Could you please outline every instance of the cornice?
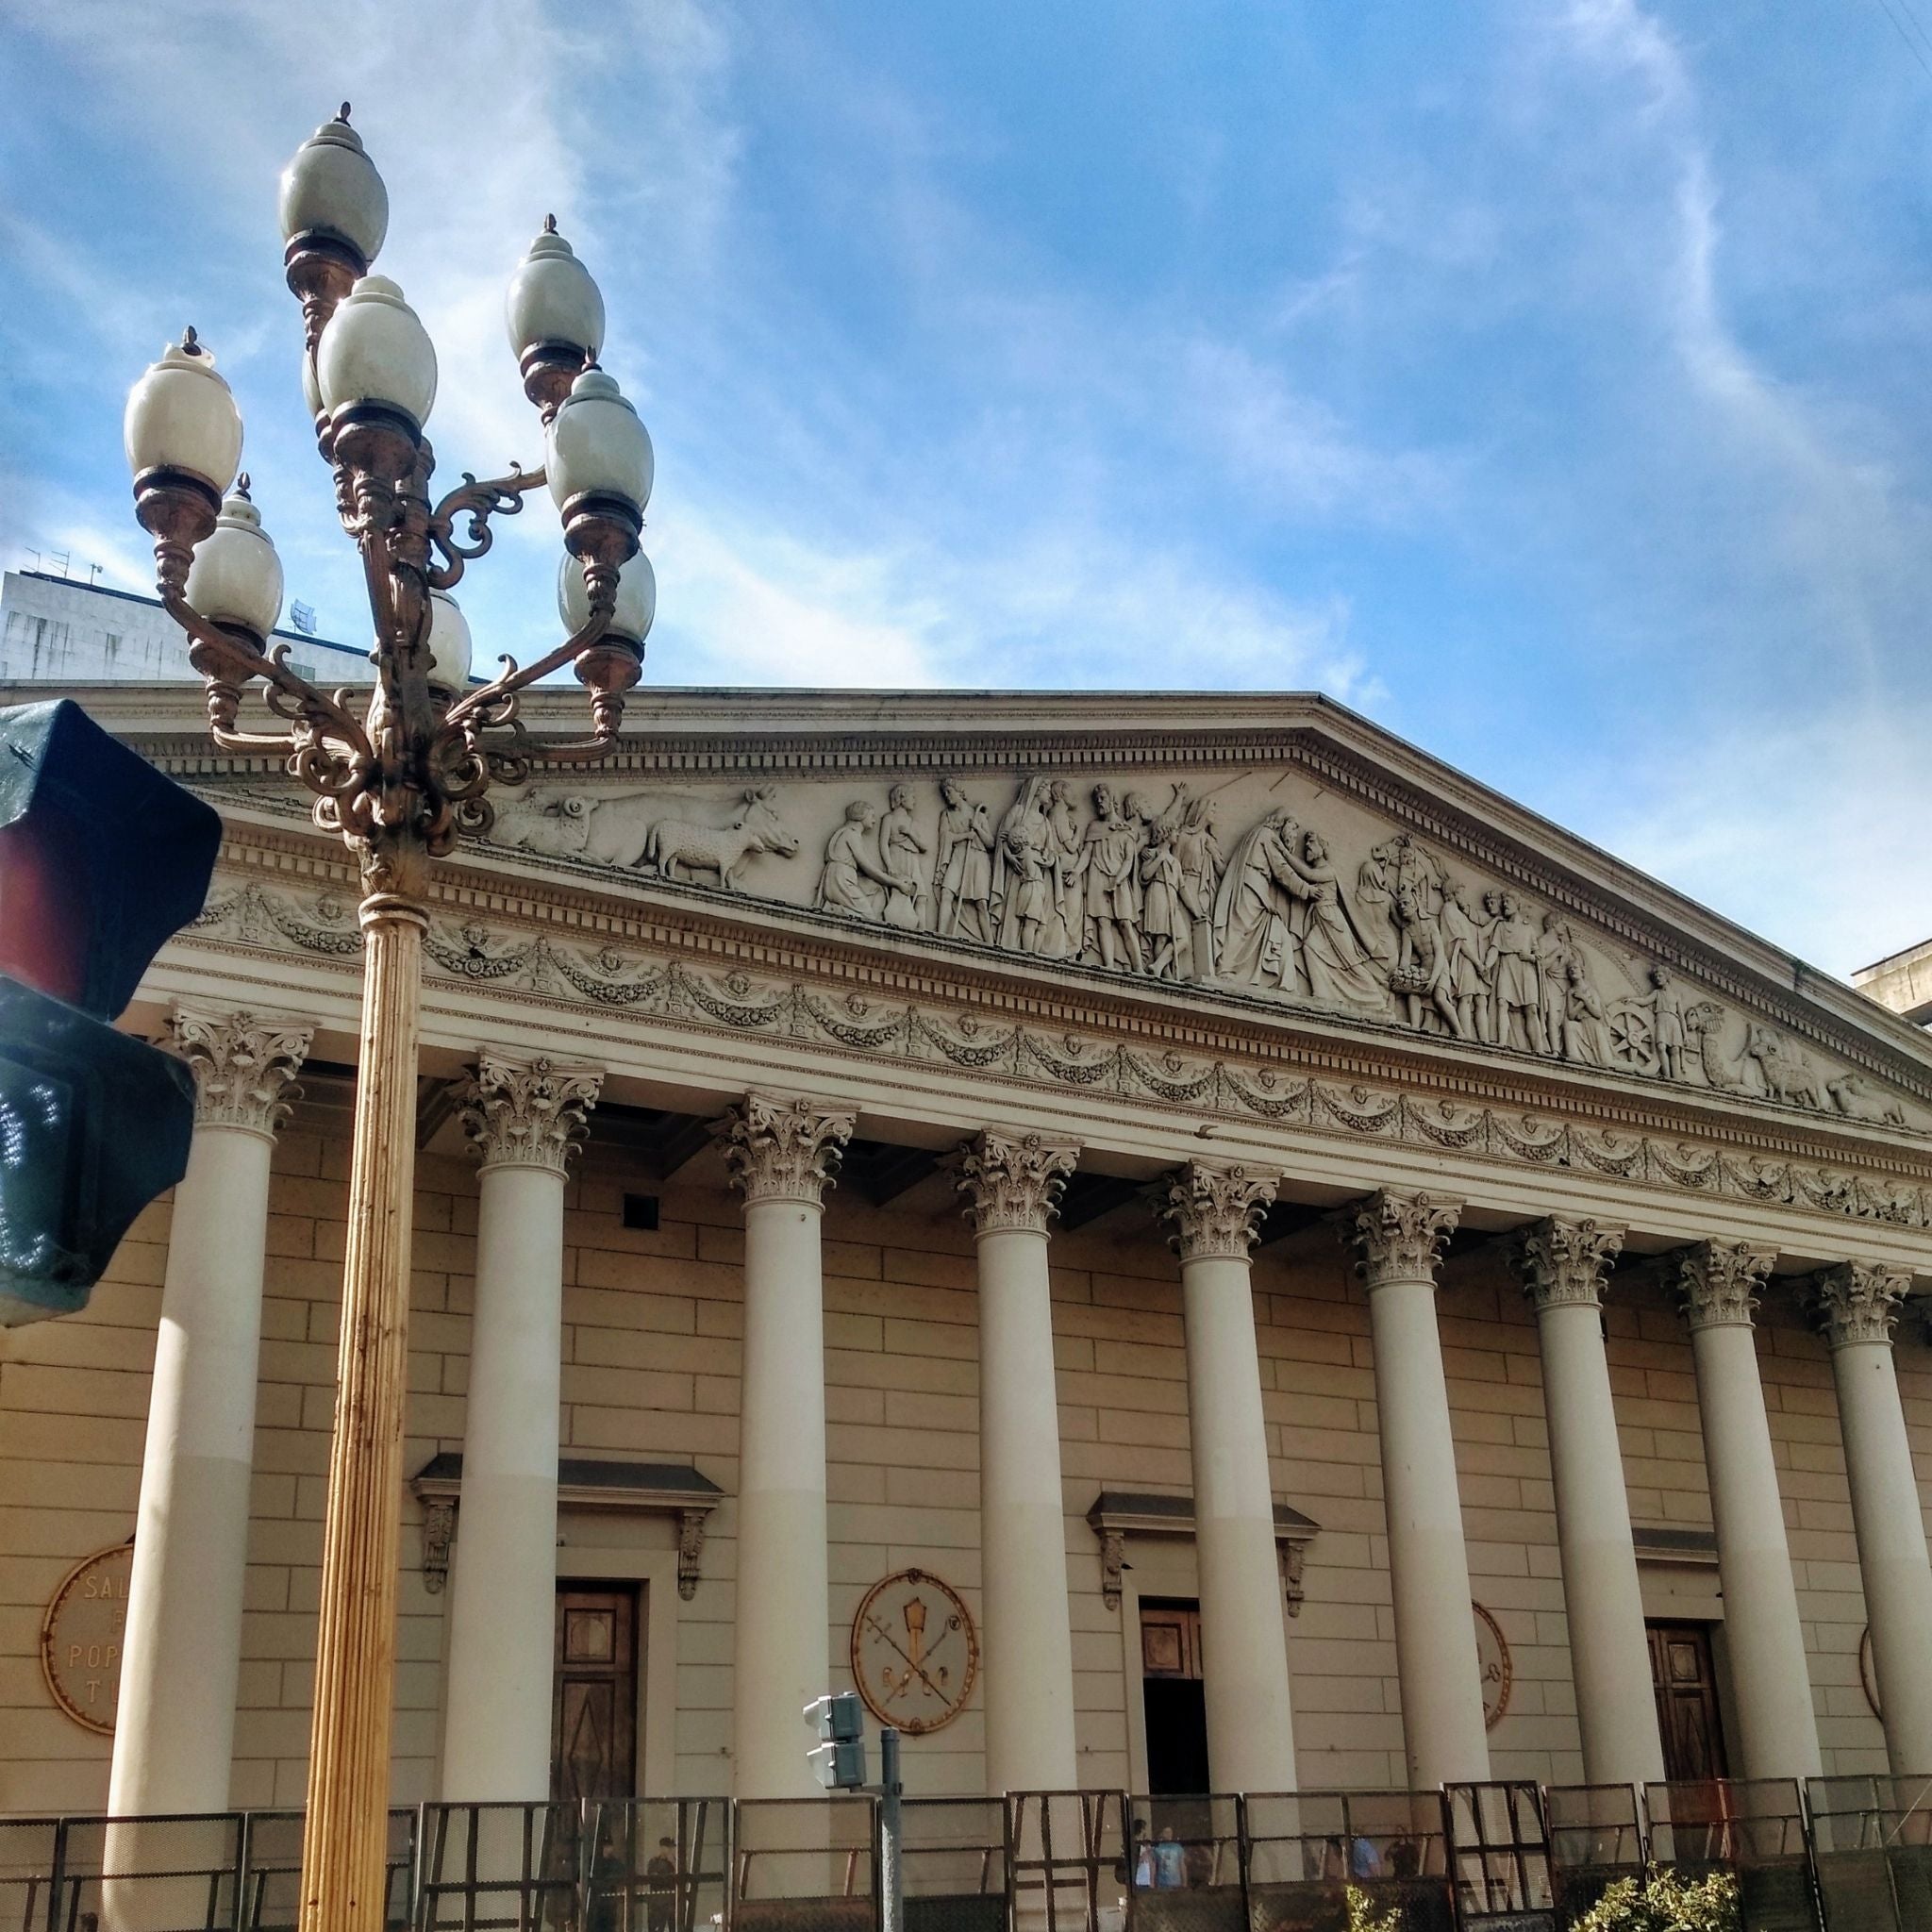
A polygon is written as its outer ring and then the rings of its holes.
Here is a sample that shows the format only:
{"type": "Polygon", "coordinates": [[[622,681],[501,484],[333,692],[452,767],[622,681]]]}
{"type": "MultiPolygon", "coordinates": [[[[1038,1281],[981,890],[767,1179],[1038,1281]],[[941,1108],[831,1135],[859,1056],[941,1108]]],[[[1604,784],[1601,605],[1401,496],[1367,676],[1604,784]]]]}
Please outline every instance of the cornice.
{"type": "MultiPolygon", "coordinates": [[[[1564,1173],[1647,1191],[1778,1205],[1830,1218],[1932,1229],[1932,1149],[1880,1137],[1807,1133],[1808,1118],[1740,1104],[1702,1116],[1651,1089],[1646,1108],[1582,1089],[1557,1093],[1469,1074],[1439,1060],[1314,1037],[1271,1013],[1265,1025],[1142,999],[1141,1012],[1006,986],[1004,1003],[943,962],[898,957],[894,972],[843,928],[837,942],[706,918],[694,908],[608,901],[452,865],[438,875],[428,952],[429,987],[476,986],[509,1007],[599,1016],[599,1024],[677,1035],[763,1036],[842,1065],[917,1063],[1070,1097],[1086,1091],[1208,1124],[1221,1120],[1414,1148],[1524,1172],[1564,1173]]],[[[349,862],[319,843],[254,835],[231,837],[205,919],[173,946],[304,961],[353,983],[359,967],[349,862]]]]}

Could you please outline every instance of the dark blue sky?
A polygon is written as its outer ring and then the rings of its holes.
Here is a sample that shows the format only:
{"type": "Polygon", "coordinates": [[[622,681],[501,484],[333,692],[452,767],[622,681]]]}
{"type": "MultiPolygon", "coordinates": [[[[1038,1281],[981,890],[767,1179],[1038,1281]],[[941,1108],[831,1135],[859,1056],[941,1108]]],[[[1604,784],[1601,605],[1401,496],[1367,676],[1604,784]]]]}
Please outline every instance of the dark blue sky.
{"type": "MultiPolygon", "coordinates": [[[[92,0],[66,9],[1,6],[0,547],[65,550],[133,586],[148,575],[127,506],[117,424],[125,386],[188,320],[213,344],[244,406],[258,501],[302,596],[336,636],[358,627],[358,578],[302,428],[294,307],[280,287],[273,184],[284,157],[344,93],[392,190],[384,258],[439,340],[444,380],[432,428],[446,474],[538,454],[499,322],[502,281],[551,208],[603,283],[613,320],[606,360],[645,409],[660,458],[650,536],[661,602],[647,676],[658,681],[1320,688],[1820,963],[1842,971],[1932,930],[1925,848],[1932,304],[1926,188],[1932,0],[1368,4],[793,5],[174,7],[92,0]]],[[[480,643],[525,654],[547,641],[557,530],[539,505],[464,588],[480,643]]]]}

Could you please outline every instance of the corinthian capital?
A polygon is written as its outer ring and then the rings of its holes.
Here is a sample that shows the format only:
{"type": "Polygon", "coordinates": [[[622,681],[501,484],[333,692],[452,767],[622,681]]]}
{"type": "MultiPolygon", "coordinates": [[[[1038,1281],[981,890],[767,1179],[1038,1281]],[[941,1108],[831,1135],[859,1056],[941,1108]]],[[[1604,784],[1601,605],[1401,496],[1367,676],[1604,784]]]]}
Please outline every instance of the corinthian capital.
{"type": "Polygon", "coordinates": [[[457,1103],[464,1129],[486,1169],[496,1166],[527,1166],[565,1174],[571,1146],[585,1131],[589,1112],[597,1100],[603,1075],[600,1070],[560,1066],[542,1057],[523,1060],[485,1049],[457,1103]]]}
{"type": "Polygon", "coordinates": [[[1809,1300],[1820,1329],[1833,1350],[1857,1342],[1889,1343],[1904,1300],[1909,1291],[1910,1278],[1907,1273],[1873,1264],[1851,1262],[1826,1269],[1812,1278],[1809,1300]]]}
{"type": "Polygon", "coordinates": [[[1157,1212],[1174,1226],[1170,1241],[1182,1261],[1205,1257],[1247,1258],[1263,1215],[1275,1197],[1280,1176],[1237,1165],[1226,1167],[1192,1160],[1157,1182],[1151,1191],[1157,1212]]]}
{"type": "Polygon", "coordinates": [[[1525,1292],[1537,1309],[1568,1305],[1600,1307],[1603,1284],[1610,1263],[1623,1249],[1624,1230],[1600,1226],[1594,1220],[1549,1217],[1522,1231],[1516,1242],[1516,1261],[1524,1277],[1525,1292]]]}
{"type": "Polygon", "coordinates": [[[1441,1252],[1461,1212],[1459,1203],[1441,1201],[1425,1193],[1407,1194],[1381,1190],[1346,1217],[1342,1226],[1358,1250],[1357,1266],[1370,1291],[1395,1282],[1433,1281],[1441,1252]]]}
{"type": "Polygon", "coordinates": [[[313,1025],[287,1022],[243,1010],[219,1014],[178,1005],[170,1015],[173,1048],[190,1064],[195,1077],[195,1124],[247,1129],[272,1138],[301,1091],[292,1083],[312,1043],[313,1025]]]}
{"type": "Polygon", "coordinates": [[[713,1126],[723,1141],[733,1184],[741,1191],[747,1206],[765,1201],[787,1200],[816,1206],[822,1202],[824,1188],[834,1177],[856,1122],[853,1111],[824,1107],[807,1099],[786,1099],[752,1092],[713,1126]]]}
{"type": "Polygon", "coordinates": [[[989,1128],[947,1158],[958,1190],[970,1197],[970,1210],[976,1235],[1013,1229],[1044,1233],[1078,1156],[1078,1144],[1052,1142],[1038,1134],[1011,1135],[989,1128]]]}
{"type": "Polygon", "coordinates": [[[1751,1326],[1763,1281],[1774,1257],[1772,1252],[1755,1249],[1743,1242],[1704,1242],[1674,1257],[1674,1285],[1684,1318],[1690,1331],[1724,1325],[1751,1326]]]}

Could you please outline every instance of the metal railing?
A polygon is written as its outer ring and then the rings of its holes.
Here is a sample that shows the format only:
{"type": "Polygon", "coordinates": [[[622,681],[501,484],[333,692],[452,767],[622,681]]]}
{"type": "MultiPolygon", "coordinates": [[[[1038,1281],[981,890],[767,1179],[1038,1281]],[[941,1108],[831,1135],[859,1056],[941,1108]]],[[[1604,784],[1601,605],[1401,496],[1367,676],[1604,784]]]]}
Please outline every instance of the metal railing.
{"type": "MultiPolygon", "coordinates": [[[[1753,1932],[1922,1932],[1932,1925],[1932,1779],[1858,1778],[1647,1786],[1471,1785],[1432,1791],[1171,1796],[1092,1790],[904,1801],[902,1860],[908,1932],[1345,1932],[1355,1891],[1378,1914],[1399,1906],[1407,1932],[1474,1932],[1490,1921],[1564,1932],[1614,1883],[1654,1866],[1731,1877],[1753,1932]]],[[[432,1805],[391,1812],[386,1924],[406,1932],[879,1932],[879,1818],[870,1796],[733,1803],[720,1798],[551,1805],[432,1805]]],[[[0,1819],[0,1932],[295,1932],[302,1817],[277,1810],[175,1818],[0,1819]]]]}

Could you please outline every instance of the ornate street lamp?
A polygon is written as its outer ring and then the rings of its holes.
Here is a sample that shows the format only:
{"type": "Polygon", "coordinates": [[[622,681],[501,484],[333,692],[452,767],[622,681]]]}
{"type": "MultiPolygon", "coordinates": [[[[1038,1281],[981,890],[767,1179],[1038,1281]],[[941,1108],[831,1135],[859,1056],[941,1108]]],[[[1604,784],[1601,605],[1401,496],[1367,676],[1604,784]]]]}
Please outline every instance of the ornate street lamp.
{"type": "Polygon", "coordinates": [[[304,387],[343,526],[361,553],[374,626],[375,682],[358,714],[350,693],[311,686],[269,640],[281,609],[282,570],[239,469],[243,431],[233,396],[192,328],[133,386],[125,424],[138,519],[153,538],[162,605],[188,634],[215,743],[231,751],[277,753],[314,797],[313,818],[346,840],[361,866],[365,980],[336,1410],[326,1508],[302,1896],[303,1932],[379,1932],[383,1924],[421,967],[429,861],[491,823],[490,784],[525,782],[534,763],[588,763],[612,748],[655,610],[655,582],[638,543],[653,475],[649,435],[611,377],[596,366],[605,315],[597,287],[549,220],[511,280],[506,316],[524,387],[546,428],[546,465],[428,496],[434,458],[423,432],[437,392],[434,345],[393,281],[369,272],[388,227],[388,196],[343,106],[293,157],[280,185],[287,282],[304,308],[304,387]],[[558,603],[569,636],[544,656],[471,687],[469,625],[449,592],[492,541],[489,521],[546,484],[561,514],[565,552],[558,603]],[[518,721],[521,691],[568,663],[590,692],[591,732],[575,743],[533,739],[518,721]],[[239,729],[242,704],[257,683],[277,730],[239,729]]]}

